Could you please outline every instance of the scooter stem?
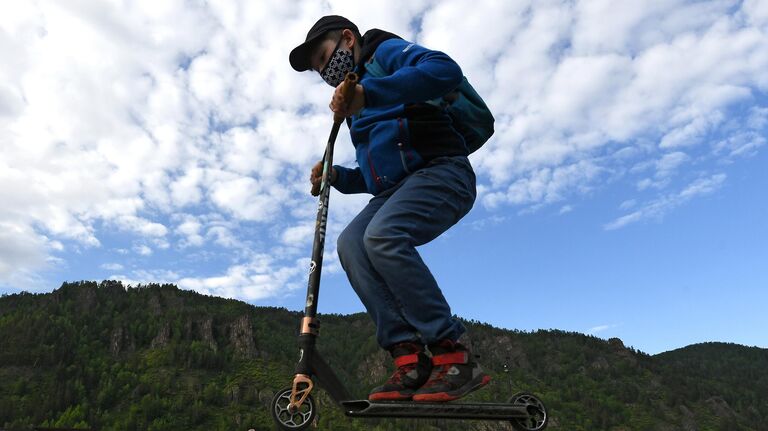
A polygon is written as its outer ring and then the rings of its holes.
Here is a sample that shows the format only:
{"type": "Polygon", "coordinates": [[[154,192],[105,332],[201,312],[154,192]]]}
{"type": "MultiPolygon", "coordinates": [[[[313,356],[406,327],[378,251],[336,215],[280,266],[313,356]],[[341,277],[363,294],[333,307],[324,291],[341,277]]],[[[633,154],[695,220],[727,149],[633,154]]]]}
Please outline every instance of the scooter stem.
{"type": "MultiPolygon", "coordinates": [[[[334,114],[334,123],[328,140],[323,159],[323,170],[321,184],[313,187],[312,195],[320,194],[310,268],[304,316],[301,322],[299,339],[300,349],[300,356],[296,369],[290,400],[290,410],[298,409],[304,401],[313,387],[311,376],[315,374],[316,368],[313,359],[323,361],[319,358],[315,358],[315,341],[319,333],[319,323],[316,318],[326,230],[330,191],[330,178],[335,141],[344,118],[334,114]]],[[[352,100],[358,80],[357,74],[348,72],[342,85],[342,93],[346,101],[352,100]]]]}

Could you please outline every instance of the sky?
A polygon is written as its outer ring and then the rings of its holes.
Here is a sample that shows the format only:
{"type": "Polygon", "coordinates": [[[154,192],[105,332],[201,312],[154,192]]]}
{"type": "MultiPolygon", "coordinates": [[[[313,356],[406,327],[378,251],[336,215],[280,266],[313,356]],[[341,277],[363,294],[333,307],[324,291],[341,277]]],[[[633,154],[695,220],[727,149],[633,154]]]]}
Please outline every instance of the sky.
{"type": "MultiPolygon", "coordinates": [[[[343,14],[362,29],[379,28],[453,57],[496,116],[496,135],[470,158],[478,177],[478,198],[472,211],[455,227],[420,249],[456,315],[513,330],[559,329],[622,339],[625,344],[653,354],[708,340],[768,347],[768,225],[768,149],[768,1],[491,0],[285,1],[33,0],[0,3],[0,262],[0,293],[50,292],[66,281],[117,279],[131,285],[169,282],[201,293],[296,310],[303,308],[317,201],[309,195],[309,170],[321,158],[333,118],[328,108],[332,89],[314,72],[295,73],[287,56],[321,15],[343,14]]],[[[332,193],[319,310],[327,314],[364,311],[338,263],[335,238],[371,197],[332,193]]],[[[354,151],[347,133],[340,133],[334,161],[354,168],[354,151]]]]}

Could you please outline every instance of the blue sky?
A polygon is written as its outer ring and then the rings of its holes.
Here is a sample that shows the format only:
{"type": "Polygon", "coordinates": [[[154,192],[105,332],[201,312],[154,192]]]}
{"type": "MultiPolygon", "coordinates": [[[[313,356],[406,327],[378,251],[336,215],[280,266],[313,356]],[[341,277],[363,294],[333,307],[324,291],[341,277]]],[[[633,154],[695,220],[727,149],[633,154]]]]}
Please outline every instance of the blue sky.
{"type": "MultiPolygon", "coordinates": [[[[420,249],[457,314],[503,327],[529,330],[553,328],[618,338],[643,351],[655,353],[703,341],[726,341],[768,347],[764,306],[768,301],[768,255],[766,147],[768,104],[768,4],[758,0],[632,3],[601,1],[472,2],[423,0],[378,2],[182,2],[43,2],[4,6],[0,24],[0,102],[0,293],[51,291],[64,281],[113,278],[130,283],[171,282],[203,293],[293,309],[302,308],[316,203],[308,194],[308,170],[321,155],[331,122],[327,106],[331,89],[312,73],[296,74],[286,57],[320,15],[337,12],[355,21],[361,29],[382,28],[453,56],[497,117],[495,137],[470,158],[478,175],[479,195],[474,210],[447,234],[420,249]]],[[[335,258],[335,237],[368,199],[363,195],[346,196],[333,192],[320,307],[322,312],[350,313],[363,310],[335,258]]],[[[335,161],[354,167],[354,156],[348,136],[340,137],[335,161]]]]}

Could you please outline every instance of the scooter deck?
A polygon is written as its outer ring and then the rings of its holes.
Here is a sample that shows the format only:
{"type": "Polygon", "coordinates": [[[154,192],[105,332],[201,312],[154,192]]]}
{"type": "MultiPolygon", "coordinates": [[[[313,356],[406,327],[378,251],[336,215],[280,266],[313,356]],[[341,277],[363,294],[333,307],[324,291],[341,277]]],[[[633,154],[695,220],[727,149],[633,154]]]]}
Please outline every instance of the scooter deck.
{"type": "Polygon", "coordinates": [[[423,403],[396,401],[382,402],[374,402],[366,400],[354,400],[340,402],[346,415],[352,417],[393,417],[426,418],[470,419],[493,420],[501,420],[524,419],[531,417],[527,406],[497,403],[423,403]]]}

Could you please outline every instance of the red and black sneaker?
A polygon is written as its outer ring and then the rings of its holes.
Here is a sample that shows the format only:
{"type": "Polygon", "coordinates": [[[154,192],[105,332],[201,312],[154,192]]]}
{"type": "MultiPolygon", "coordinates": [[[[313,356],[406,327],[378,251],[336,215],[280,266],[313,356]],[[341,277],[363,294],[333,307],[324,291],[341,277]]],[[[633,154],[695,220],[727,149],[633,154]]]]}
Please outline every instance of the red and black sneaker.
{"type": "Polygon", "coordinates": [[[368,399],[372,401],[395,401],[410,400],[415,391],[425,383],[429,377],[432,366],[430,359],[424,352],[424,347],[416,343],[407,342],[395,345],[390,351],[397,368],[390,378],[382,385],[375,388],[370,392],[368,399]]]}
{"type": "Polygon", "coordinates": [[[447,339],[429,347],[433,355],[432,360],[433,368],[429,379],[412,397],[414,401],[423,402],[446,402],[460,398],[490,382],[491,377],[483,372],[479,364],[473,360],[471,355],[467,348],[459,343],[447,339]]]}

